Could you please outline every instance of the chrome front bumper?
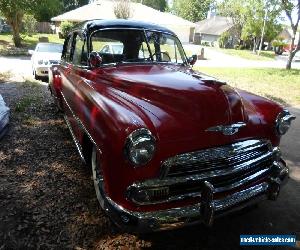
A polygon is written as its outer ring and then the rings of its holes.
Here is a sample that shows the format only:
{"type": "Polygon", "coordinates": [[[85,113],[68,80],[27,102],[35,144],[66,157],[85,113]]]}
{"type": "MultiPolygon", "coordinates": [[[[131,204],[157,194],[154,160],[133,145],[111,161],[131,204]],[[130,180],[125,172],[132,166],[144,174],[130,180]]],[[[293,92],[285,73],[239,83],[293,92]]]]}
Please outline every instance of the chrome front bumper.
{"type": "Polygon", "coordinates": [[[114,202],[103,193],[103,189],[100,187],[100,192],[103,199],[102,207],[116,224],[127,231],[143,233],[147,232],[173,229],[189,225],[201,223],[208,225],[212,225],[213,219],[226,214],[243,208],[262,200],[275,200],[279,194],[281,186],[287,182],[289,173],[288,168],[283,160],[273,162],[271,169],[272,174],[265,181],[238,191],[221,199],[214,199],[214,187],[208,182],[203,182],[203,186],[200,198],[200,202],[196,204],[184,207],[179,207],[165,210],[149,212],[140,212],[130,211],[125,209],[114,202]]]}

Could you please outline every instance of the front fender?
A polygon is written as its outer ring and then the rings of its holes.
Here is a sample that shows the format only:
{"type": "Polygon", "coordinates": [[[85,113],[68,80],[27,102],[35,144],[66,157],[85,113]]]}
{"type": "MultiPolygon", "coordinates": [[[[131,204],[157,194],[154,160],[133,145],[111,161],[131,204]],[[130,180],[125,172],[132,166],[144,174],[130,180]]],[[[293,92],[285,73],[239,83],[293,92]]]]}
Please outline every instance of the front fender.
{"type": "Polygon", "coordinates": [[[278,146],[280,142],[280,136],[277,135],[275,125],[276,119],[279,113],[283,111],[283,107],[277,103],[273,101],[268,99],[248,92],[243,90],[238,90],[239,93],[243,100],[244,105],[247,113],[249,114],[253,114],[259,118],[262,126],[263,126],[265,133],[265,137],[272,141],[273,146],[278,146]]]}

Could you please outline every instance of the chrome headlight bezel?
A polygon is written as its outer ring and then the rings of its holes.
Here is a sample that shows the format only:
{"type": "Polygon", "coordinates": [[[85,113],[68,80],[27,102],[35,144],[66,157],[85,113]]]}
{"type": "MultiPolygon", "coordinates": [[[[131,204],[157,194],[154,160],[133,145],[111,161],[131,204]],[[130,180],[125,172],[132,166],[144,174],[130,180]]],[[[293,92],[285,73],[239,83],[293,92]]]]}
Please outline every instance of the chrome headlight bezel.
{"type": "Polygon", "coordinates": [[[147,164],[152,160],[156,150],[156,140],[155,138],[149,130],[145,128],[141,128],[134,131],[128,136],[125,143],[124,152],[126,159],[132,164],[136,167],[143,166],[147,164]]]}
{"type": "Polygon", "coordinates": [[[276,133],[280,136],[286,134],[290,127],[292,121],[296,119],[297,118],[293,115],[287,110],[283,110],[283,111],[279,113],[276,119],[275,123],[276,133]]]}

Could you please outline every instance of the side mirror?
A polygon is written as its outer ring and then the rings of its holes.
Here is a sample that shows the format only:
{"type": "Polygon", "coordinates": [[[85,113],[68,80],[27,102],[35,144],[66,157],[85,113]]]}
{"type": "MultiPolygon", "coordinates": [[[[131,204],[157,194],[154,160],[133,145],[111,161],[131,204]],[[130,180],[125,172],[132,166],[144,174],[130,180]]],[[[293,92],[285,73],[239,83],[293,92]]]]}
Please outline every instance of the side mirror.
{"type": "Polygon", "coordinates": [[[28,54],[33,55],[34,54],[34,50],[28,50],[28,54]]]}
{"type": "Polygon", "coordinates": [[[98,52],[92,51],[89,56],[88,61],[88,63],[91,68],[95,68],[99,67],[102,63],[102,57],[100,56],[98,52]]]}
{"type": "Polygon", "coordinates": [[[193,66],[197,61],[197,55],[191,55],[193,56],[188,59],[190,65],[193,66]]]}

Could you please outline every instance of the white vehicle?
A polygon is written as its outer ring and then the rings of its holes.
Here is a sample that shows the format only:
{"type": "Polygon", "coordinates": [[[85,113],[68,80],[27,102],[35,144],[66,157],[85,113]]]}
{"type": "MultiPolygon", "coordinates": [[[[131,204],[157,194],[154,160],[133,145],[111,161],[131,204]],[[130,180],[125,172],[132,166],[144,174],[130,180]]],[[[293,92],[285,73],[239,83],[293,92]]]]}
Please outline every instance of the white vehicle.
{"type": "Polygon", "coordinates": [[[61,57],[63,46],[62,44],[52,43],[38,43],[35,49],[36,50],[29,50],[29,54],[33,55],[32,56],[31,58],[32,70],[34,76],[37,80],[39,79],[48,77],[48,73],[50,66],[55,64],[59,64],[61,57]]]}
{"type": "Polygon", "coordinates": [[[119,55],[123,54],[123,46],[124,48],[123,44],[119,43],[111,43],[104,45],[100,51],[100,53],[105,54],[119,54],[119,55]]]}

